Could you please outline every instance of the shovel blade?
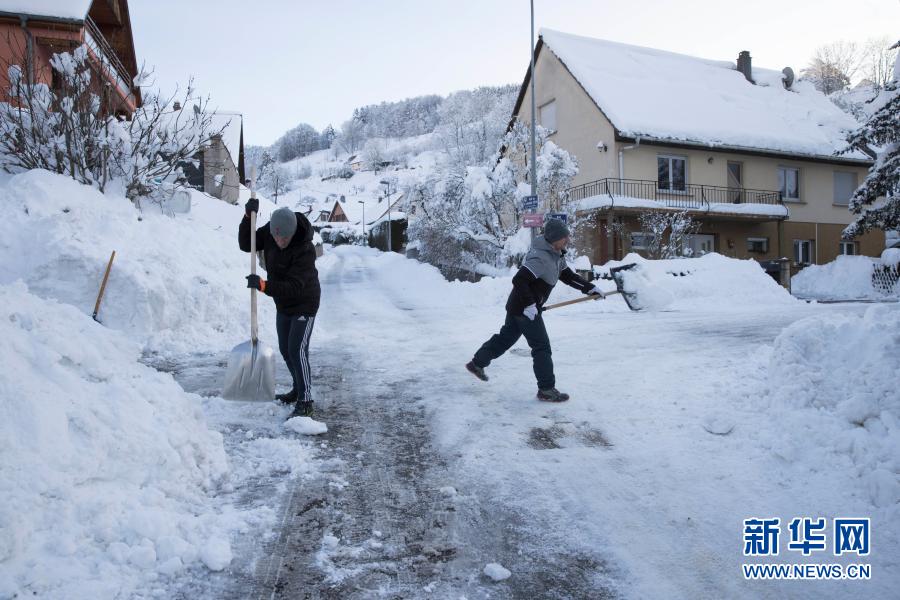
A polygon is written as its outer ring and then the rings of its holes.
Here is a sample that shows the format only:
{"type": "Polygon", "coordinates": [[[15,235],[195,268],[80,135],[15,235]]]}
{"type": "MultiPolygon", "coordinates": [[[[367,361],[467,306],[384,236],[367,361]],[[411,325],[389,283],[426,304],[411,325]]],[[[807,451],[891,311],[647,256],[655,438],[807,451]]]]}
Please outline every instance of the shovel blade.
{"type": "Polygon", "coordinates": [[[254,401],[273,401],[275,396],[275,354],[271,348],[259,342],[248,341],[236,346],[230,354],[226,371],[223,388],[222,397],[231,400],[254,401]]]}
{"type": "Polygon", "coordinates": [[[641,310],[642,307],[637,296],[634,292],[626,292],[624,288],[624,276],[623,271],[627,271],[637,267],[636,262],[611,268],[610,273],[616,285],[618,293],[620,292],[629,309],[636,312],[641,310]]]}

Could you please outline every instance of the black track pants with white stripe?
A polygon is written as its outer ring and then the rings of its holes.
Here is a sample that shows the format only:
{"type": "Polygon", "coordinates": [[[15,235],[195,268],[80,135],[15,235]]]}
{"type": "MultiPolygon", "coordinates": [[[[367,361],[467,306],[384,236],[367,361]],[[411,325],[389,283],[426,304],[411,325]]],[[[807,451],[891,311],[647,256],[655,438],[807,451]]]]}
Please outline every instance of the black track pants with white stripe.
{"type": "Polygon", "coordinates": [[[298,401],[312,401],[311,388],[311,373],[309,363],[309,341],[313,329],[315,318],[299,315],[287,315],[277,312],[276,325],[280,352],[287,365],[293,380],[293,389],[298,391],[298,401]]]}

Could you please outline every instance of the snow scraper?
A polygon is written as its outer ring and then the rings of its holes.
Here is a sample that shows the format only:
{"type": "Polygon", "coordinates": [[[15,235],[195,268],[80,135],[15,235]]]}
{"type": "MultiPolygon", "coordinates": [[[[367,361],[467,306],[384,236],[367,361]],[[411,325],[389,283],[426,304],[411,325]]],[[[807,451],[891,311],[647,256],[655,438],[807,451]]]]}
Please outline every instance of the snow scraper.
{"type": "MultiPolygon", "coordinates": [[[[275,399],[275,356],[272,348],[261,343],[258,338],[257,303],[257,290],[251,287],[251,337],[249,341],[237,345],[230,354],[226,371],[222,397],[230,400],[271,401],[275,399]]],[[[257,215],[255,211],[250,213],[251,259],[251,274],[256,274],[256,223],[257,215]]],[[[256,197],[253,181],[255,177],[255,168],[251,180],[251,198],[256,197]]]]}
{"type": "MultiPolygon", "coordinates": [[[[633,292],[627,292],[624,288],[624,282],[622,272],[636,267],[635,263],[629,264],[611,268],[609,277],[616,283],[617,290],[606,293],[607,297],[614,294],[621,294],[630,310],[635,311],[640,311],[642,307],[637,300],[637,295],[633,292]]],[[[582,302],[600,299],[598,295],[591,295],[580,298],[549,305],[543,308],[544,311],[582,302]]]]}

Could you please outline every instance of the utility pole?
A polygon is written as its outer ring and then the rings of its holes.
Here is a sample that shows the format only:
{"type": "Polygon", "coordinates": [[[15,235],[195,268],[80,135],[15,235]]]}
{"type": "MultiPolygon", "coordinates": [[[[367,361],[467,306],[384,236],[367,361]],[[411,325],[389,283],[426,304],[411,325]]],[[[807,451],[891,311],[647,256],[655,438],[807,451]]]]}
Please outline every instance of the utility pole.
{"type": "MultiPolygon", "coordinates": [[[[531,10],[531,29],[530,52],[531,117],[531,195],[537,198],[537,180],[536,157],[536,109],[535,86],[535,63],[534,56],[535,52],[534,39],[534,0],[531,0],[530,4],[531,10]]],[[[531,227],[532,240],[536,235],[536,228],[531,227]]]]}

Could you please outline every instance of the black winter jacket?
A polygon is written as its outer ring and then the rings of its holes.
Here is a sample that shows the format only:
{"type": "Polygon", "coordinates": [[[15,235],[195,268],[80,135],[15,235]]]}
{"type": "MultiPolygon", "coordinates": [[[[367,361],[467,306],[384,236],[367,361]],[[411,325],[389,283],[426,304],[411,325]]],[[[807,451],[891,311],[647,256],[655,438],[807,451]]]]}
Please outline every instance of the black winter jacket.
{"type": "MultiPolygon", "coordinates": [[[[506,304],[506,312],[515,315],[522,315],[525,308],[535,303],[538,309],[542,310],[544,304],[548,299],[553,287],[543,280],[537,277],[526,267],[522,266],[513,278],[513,287],[506,304]]],[[[567,266],[559,274],[559,280],[574,288],[586,294],[594,285],[585,280],[574,272],[567,266]]]]}
{"type": "MultiPolygon", "coordinates": [[[[315,266],[316,253],[313,243],[313,228],[305,216],[300,213],[295,213],[297,220],[297,229],[288,246],[284,249],[279,248],[270,232],[268,223],[258,228],[256,238],[257,250],[263,251],[266,274],[266,289],[264,293],[274,299],[277,311],[283,314],[292,315],[315,316],[320,304],[320,287],[317,270],[315,266]]],[[[245,215],[239,226],[239,247],[246,252],[250,252],[250,218],[245,215]]]]}

